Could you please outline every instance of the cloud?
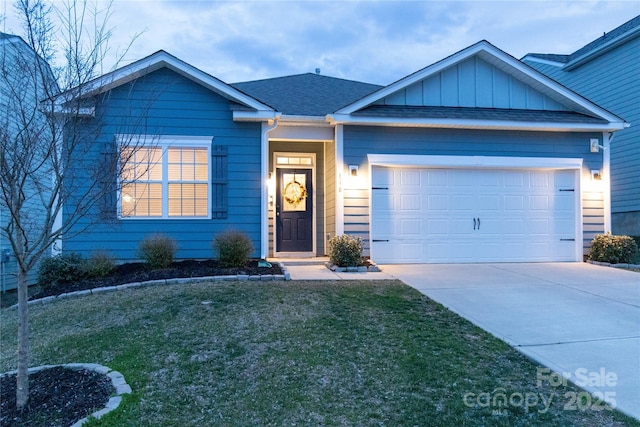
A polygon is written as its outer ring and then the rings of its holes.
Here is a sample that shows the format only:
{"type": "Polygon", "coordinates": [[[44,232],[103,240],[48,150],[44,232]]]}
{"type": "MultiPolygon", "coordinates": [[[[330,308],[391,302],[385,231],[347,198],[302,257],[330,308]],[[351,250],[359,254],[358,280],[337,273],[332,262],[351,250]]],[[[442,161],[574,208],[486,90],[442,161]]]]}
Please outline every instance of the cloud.
{"type": "Polygon", "coordinates": [[[126,46],[134,34],[141,33],[124,59],[128,63],[162,49],[227,82],[234,82],[310,72],[318,68],[326,75],[381,84],[388,84],[454,53],[484,38],[518,59],[528,52],[569,53],[640,14],[640,2],[634,1],[311,1],[240,1],[115,0],[111,23],[115,28],[111,42],[112,54],[105,68],[112,66],[116,51],[126,46]]]}

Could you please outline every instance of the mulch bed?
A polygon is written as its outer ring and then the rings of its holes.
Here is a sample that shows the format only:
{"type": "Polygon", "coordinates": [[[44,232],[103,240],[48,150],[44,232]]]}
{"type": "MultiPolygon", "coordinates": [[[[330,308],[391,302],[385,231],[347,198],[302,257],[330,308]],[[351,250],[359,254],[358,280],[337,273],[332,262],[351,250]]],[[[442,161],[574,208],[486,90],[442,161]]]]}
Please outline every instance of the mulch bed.
{"type": "Polygon", "coordinates": [[[92,413],[105,407],[114,391],[111,381],[107,376],[96,372],[85,370],[77,370],[61,367],[54,367],[29,374],[29,401],[24,411],[19,412],[16,407],[16,375],[8,375],[0,378],[0,426],[4,427],[15,426],[70,426],[79,420],[86,417],[92,413]]]}
{"type": "Polygon", "coordinates": [[[220,267],[218,260],[190,260],[175,262],[165,269],[152,270],[142,263],[130,263],[117,265],[114,271],[107,277],[96,279],[90,279],[58,284],[54,287],[45,289],[30,297],[30,299],[37,299],[49,296],[95,288],[152,280],[197,277],[232,275],[279,275],[283,273],[278,264],[272,263],[272,267],[258,267],[259,260],[250,260],[244,267],[224,268],[220,267]]]}

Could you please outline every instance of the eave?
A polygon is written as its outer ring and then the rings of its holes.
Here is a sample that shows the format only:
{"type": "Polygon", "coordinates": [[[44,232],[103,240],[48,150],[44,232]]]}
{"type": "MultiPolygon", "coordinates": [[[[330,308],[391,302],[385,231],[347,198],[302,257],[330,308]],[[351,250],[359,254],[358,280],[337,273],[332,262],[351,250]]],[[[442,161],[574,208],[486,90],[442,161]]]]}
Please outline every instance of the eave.
{"type": "Polygon", "coordinates": [[[622,122],[590,124],[586,123],[531,122],[527,121],[485,120],[435,119],[429,119],[417,118],[411,119],[375,117],[362,117],[345,114],[333,114],[327,116],[327,121],[333,125],[381,126],[392,127],[439,128],[473,129],[480,130],[504,130],[527,131],[574,132],[611,132],[623,129],[629,125],[622,122]]]}

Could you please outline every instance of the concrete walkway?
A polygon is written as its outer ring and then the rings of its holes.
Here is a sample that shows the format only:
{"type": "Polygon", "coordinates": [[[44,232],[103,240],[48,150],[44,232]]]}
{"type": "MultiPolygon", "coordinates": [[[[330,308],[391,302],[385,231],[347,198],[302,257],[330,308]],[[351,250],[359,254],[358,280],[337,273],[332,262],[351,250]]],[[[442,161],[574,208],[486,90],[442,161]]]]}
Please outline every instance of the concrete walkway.
{"type": "MultiPolygon", "coordinates": [[[[541,364],[536,380],[558,383],[562,378],[542,368],[548,367],[594,394],[592,403],[596,403],[596,397],[613,402],[618,409],[640,420],[640,273],[581,263],[535,263],[529,264],[382,265],[383,274],[396,278],[413,287],[511,345],[541,364]]],[[[563,392],[555,397],[571,408],[571,403],[563,392]]]]}

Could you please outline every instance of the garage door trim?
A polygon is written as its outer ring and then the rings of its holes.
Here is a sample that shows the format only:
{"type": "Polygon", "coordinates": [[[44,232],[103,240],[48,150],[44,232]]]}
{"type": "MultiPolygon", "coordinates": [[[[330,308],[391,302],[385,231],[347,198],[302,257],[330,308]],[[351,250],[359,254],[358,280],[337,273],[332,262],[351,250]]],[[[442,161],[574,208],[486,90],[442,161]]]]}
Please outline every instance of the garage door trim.
{"type": "MultiPolygon", "coordinates": [[[[368,154],[369,168],[369,180],[373,179],[373,167],[378,166],[403,168],[412,167],[448,169],[480,169],[525,170],[572,170],[576,172],[574,176],[575,206],[575,243],[574,247],[575,261],[582,261],[582,238],[583,234],[582,203],[580,184],[581,179],[582,159],[570,158],[544,158],[481,156],[455,156],[405,155],[390,155],[368,154]]],[[[369,203],[369,218],[373,220],[373,203],[369,203]]],[[[369,220],[369,236],[373,236],[371,227],[373,221],[369,220]]],[[[369,200],[373,201],[370,181],[369,200]]],[[[370,254],[375,257],[374,253],[370,254]]]]}

